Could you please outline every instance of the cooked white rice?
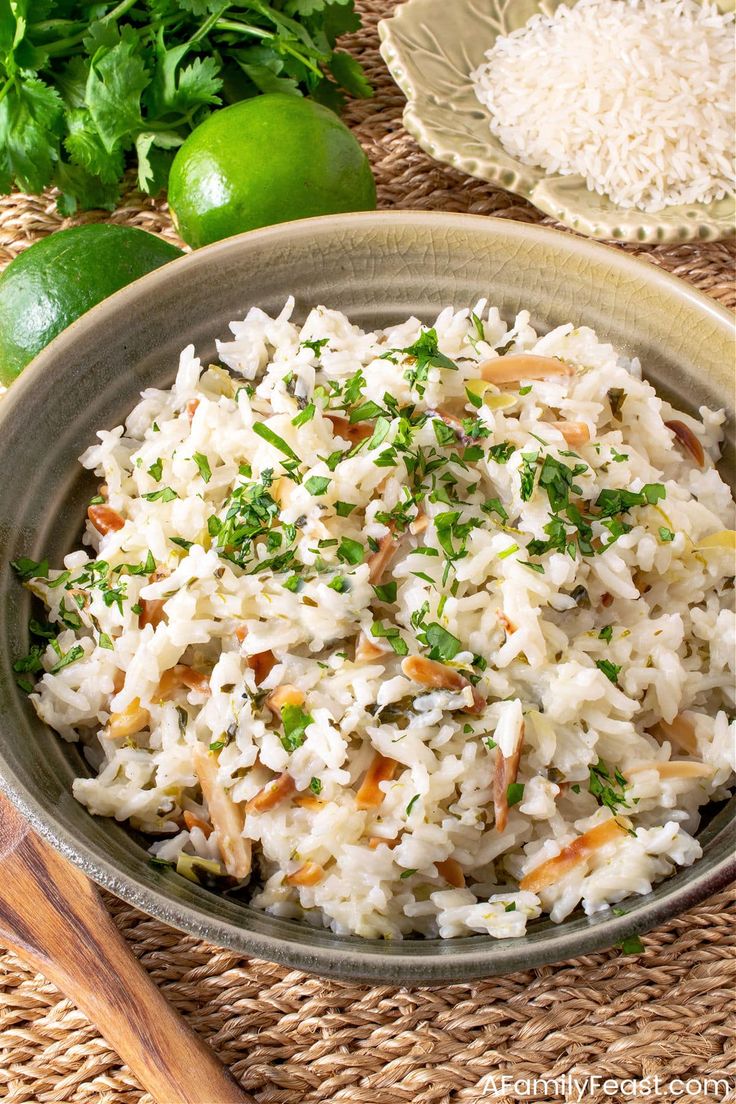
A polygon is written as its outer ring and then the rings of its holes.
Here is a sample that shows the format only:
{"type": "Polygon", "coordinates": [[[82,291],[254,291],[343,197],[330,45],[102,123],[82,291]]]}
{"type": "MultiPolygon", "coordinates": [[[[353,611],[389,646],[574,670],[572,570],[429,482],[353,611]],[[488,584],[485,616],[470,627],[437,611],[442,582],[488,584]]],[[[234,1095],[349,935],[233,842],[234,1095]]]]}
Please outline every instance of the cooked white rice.
{"type": "Polygon", "coordinates": [[[151,853],[193,879],[230,875],[248,883],[254,907],[345,933],[397,939],[409,934],[518,936],[543,911],[559,922],[580,904],[591,915],[638,893],[699,857],[699,808],[727,794],[735,763],[733,539],[734,503],[715,467],[725,414],[702,408],[700,420],[671,410],[639,371],[589,329],[566,324],[539,338],[523,311],[510,329],[484,300],[469,310],[444,309],[429,332],[416,319],[366,334],[341,314],[319,306],[298,326],[290,302],[276,319],[254,307],[218,348],[223,367],[203,368],[192,346],[184,350],[172,390],[146,390],[124,426],[102,431],[81,462],[102,481],[81,550],[67,555],[63,572],[20,560],[18,568],[48,607],[47,636],[18,668],[21,681],[44,669],[30,697],[40,717],[68,740],[81,740],[94,775],[76,780],[73,793],[93,814],[114,817],[155,836],[151,853]],[[517,382],[483,391],[478,377],[509,373],[525,351],[541,359],[524,362],[517,382]],[[368,578],[392,531],[397,545],[375,591],[368,578]],[[680,438],[705,456],[698,464],[664,424],[676,419],[680,438]],[[385,780],[372,787],[364,777],[375,766],[385,767],[385,780]],[[354,426],[368,426],[370,440],[353,441],[354,426]],[[331,419],[353,412],[353,430],[331,419]],[[416,681],[427,670],[444,687],[416,681]]]}
{"type": "Polygon", "coordinates": [[[734,62],[733,13],[721,14],[715,4],[693,0],[582,0],[570,7],[562,3],[551,16],[537,13],[520,30],[497,39],[482,65],[471,75],[479,101],[491,110],[490,128],[513,157],[554,174],[583,176],[589,189],[611,198],[617,205],[655,212],[671,204],[710,202],[733,192],[736,185],[736,91],[734,62]]]}

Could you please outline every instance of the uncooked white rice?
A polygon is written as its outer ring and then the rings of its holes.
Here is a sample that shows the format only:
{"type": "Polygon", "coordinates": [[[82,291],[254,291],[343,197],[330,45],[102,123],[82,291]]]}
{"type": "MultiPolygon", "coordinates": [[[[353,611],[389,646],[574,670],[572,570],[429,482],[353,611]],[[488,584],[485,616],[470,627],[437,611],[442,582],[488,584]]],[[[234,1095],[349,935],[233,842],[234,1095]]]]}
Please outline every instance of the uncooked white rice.
{"type": "Polygon", "coordinates": [[[490,129],[513,157],[554,174],[583,176],[589,189],[611,198],[617,205],[655,212],[669,205],[721,199],[736,188],[736,91],[734,61],[733,13],[721,14],[715,5],[697,0],[582,0],[570,7],[562,3],[551,16],[536,14],[518,31],[498,38],[481,66],[471,76],[478,99],[491,111],[490,129]]]}
{"type": "Polygon", "coordinates": [[[114,817],[155,836],[152,854],[194,880],[247,881],[255,908],[366,937],[520,935],[543,911],[559,922],[580,904],[591,915],[638,893],[699,857],[699,808],[727,794],[734,769],[734,689],[733,502],[715,467],[725,414],[701,408],[699,420],[671,409],[630,363],[588,329],[566,324],[539,338],[523,311],[510,329],[484,300],[473,311],[445,308],[429,331],[416,319],[366,334],[341,314],[319,306],[296,326],[290,301],[276,319],[253,307],[218,349],[223,366],[203,368],[192,346],[184,350],[172,390],[146,390],[124,426],[101,431],[81,461],[102,483],[80,551],[67,555],[63,572],[21,560],[16,567],[49,608],[37,647],[17,668],[21,682],[42,670],[30,697],[40,717],[68,740],[82,740],[93,773],[74,782],[74,794],[94,814],[114,817]],[[380,574],[375,549],[394,554],[380,574]]]}

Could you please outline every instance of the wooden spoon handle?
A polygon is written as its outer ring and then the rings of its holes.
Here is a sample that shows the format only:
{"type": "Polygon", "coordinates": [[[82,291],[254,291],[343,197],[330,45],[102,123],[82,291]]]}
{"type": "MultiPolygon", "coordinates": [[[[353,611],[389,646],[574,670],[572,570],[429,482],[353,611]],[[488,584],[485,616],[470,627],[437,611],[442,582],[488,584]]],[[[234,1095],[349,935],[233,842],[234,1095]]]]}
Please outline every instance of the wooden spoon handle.
{"type": "Polygon", "coordinates": [[[0,872],[4,889],[0,897],[0,939],[62,990],[84,1011],[158,1104],[253,1104],[252,1098],[240,1088],[210,1050],[171,1007],[137,960],[117,929],[92,883],[76,868],[32,832],[24,819],[6,799],[0,797],[0,872]]]}

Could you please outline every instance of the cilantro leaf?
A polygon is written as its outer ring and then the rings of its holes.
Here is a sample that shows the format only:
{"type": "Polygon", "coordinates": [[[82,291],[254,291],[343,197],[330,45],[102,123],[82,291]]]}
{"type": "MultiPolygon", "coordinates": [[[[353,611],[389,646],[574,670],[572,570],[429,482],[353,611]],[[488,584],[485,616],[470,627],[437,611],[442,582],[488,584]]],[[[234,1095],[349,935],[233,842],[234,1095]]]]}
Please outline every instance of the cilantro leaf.
{"type": "Polygon", "coordinates": [[[313,718],[296,705],[286,704],[281,709],[281,716],[284,729],[284,733],[281,739],[282,744],[287,751],[291,752],[303,744],[307,726],[313,723],[313,718]]]}

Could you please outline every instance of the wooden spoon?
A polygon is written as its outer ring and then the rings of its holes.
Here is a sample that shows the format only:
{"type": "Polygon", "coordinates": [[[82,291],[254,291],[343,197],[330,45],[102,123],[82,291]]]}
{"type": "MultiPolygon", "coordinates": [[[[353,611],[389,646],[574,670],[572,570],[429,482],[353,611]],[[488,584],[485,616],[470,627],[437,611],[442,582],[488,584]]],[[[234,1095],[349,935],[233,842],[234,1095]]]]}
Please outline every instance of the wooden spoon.
{"type": "Polygon", "coordinates": [[[158,1104],[254,1104],[252,1097],[240,1088],[210,1050],[171,1007],[138,961],[117,929],[93,884],[75,867],[37,836],[10,802],[0,795],[0,874],[3,888],[0,897],[0,940],[71,998],[96,1026],[158,1104]]]}

